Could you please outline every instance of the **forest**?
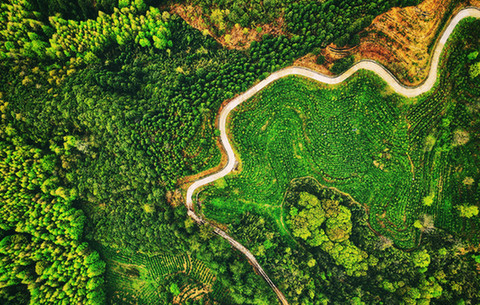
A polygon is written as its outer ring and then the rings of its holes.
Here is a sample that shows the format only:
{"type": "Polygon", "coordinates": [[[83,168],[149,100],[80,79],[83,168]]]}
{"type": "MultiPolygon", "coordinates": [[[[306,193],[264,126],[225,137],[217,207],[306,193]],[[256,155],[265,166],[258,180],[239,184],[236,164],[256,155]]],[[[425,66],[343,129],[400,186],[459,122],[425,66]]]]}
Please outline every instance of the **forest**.
{"type": "MultiPolygon", "coordinates": [[[[419,1],[274,1],[213,1],[193,0],[186,3],[200,7],[213,33],[222,34],[215,16],[222,11],[225,28],[240,25],[254,27],[261,22],[270,22],[280,15],[285,19],[285,32],[279,35],[266,35],[243,50],[225,49],[209,35],[198,31],[169,9],[177,1],[135,0],[0,0],[0,303],[5,304],[165,304],[173,301],[188,304],[274,304],[276,296],[241,255],[206,227],[198,227],[187,215],[180,193],[182,179],[218,165],[222,155],[216,144],[215,119],[221,104],[273,72],[289,65],[297,58],[332,43],[343,47],[357,44],[362,31],[378,15],[395,6],[415,5],[419,1]],[[137,285],[144,287],[145,294],[135,293],[137,285]]],[[[336,224],[326,216],[323,222],[312,225],[312,231],[324,229],[323,239],[331,237],[333,228],[345,231],[343,236],[325,247],[325,260],[314,258],[296,246],[313,247],[307,232],[296,231],[295,224],[310,220],[295,217],[306,213],[296,196],[325,199],[318,194],[302,190],[288,203],[292,206],[298,201],[297,214],[293,208],[285,215],[288,226],[278,228],[277,220],[266,217],[248,202],[229,217],[207,205],[205,215],[228,226],[229,230],[262,260],[292,304],[319,302],[331,298],[336,288],[346,292],[358,282],[336,278],[363,276],[374,260],[362,257],[372,249],[363,245],[359,236],[368,232],[348,209],[340,208],[343,222],[336,224]],[[354,270],[353,263],[338,255],[339,244],[358,256],[362,270],[354,270]],[[275,259],[285,260],[286,269],[274,269],[275,259]],[[329,287],[320,293],[314,285],[329,287]],[[295,238],[283,238],[291,231],[295,238]],[[320,282],[308,280],[317,276],[320,282]],[[303,262],[313,266],[303,268],[303,262]]],[[[406,289],[414,298],[437,284],[455,277],[456,289],[445,288],[444,298],[460,296],[476,300],[472,287],[462,290],[464,278],[471,278],[476,259],[470,254],[452,256],[458,244],[438,236],[429,241],[418,233],[426,221],[412,216],[408,225],[419,227],[392,239],[418,242],[429,252],[436,238],[441,239],[447,252],[440,264],[431,253],[433,266],[456,262],[443,279],[430,280],[433,267],[415,282],[399,284],[401,276],[385,277],[391,297],[405,298],[406,289]]],[[[448,60],[460,81],[455,99],[464,100],[479,90],[471,85],[478,79],[478,45],[461,48],[461,41],[477,41],[467,36],[476,31],[463,30],[448,60]]],[[[477,225],[475,205],[456,205],[449,213],[463,215],[460,222],[449,223],[453,217],[447,215],[438,222],[456,237],[468,241],[477,225]]],[[[465,132],[450,133],[442,140],[439,129],[432,133],[430,163],[435,164],[447,157],[474,165],[461,146],[450,154],[434,153],[454,137],[464,142],[465,132]]],[[[451,202],[473,202],[478,184],[473,166],[454,178],[467,180],[459,198],[450,198],[451,202]]],[[[410,256],[394,247],[388,247],[392,258],[381,267],[387,271],[398,256],[410,267],[410,256]]],[[[455,130],[458,108],[450,106],[444,129],[455,130]]],[[[348,58],[338,62],[331,71],[339,74],[354,62],[348,58]]],[[[276,191],[275,196],[284,196],[287,184],[276,191]]],[[[325,209],[318,204],[311,209],[325,209]]],[[[417,105],[428,106],[428,100],[417,105]]]]}

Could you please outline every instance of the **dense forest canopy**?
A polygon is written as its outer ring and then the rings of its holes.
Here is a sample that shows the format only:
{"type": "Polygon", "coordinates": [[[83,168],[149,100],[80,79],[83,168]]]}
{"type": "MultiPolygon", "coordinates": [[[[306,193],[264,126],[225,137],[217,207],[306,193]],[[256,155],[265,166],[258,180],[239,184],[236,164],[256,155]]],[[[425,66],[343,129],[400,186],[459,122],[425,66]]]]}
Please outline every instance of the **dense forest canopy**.
{"type": "MultiPolygon", "coordinates": [[[[208,226],[198,227],[186,214],[179,183],[184,178],[217,166],[221,160],[215,121],[220,105],[273,72],[289,65],[297,58],[333,43],[342,47],[356,45],[363,30],[378,15],[395,6],[415,5],[419,1],[257,1],[211,1],[195,0],[182,2],[200,10],[214,34],[236,25],[252,27],[284,18],[283,35],[266,35],[242,51],[223,48],[209,35],[195,29],[170,10],[177,1],[143,0],[1,0],[0,8],[0,304],[140,303],[163,304],[179,301],[188,304],[273,304],[277,300],[268,285],[252,271],[248,262],[222,239],[215,237],[208,226]],[[142,294],[131,287],[142,287],[142,294]]],[[[227,229],[255,253],[292,303],[311,304],[333,299],[336,289],[359,303],[361,290],[353,290],[367,270],[376,269],[386,280],[377,278],[377,283],[392,293],[388,300],[426,298],[425,294],[438,295],[438,283],[455,277],[458,287],[447,289],[446,301],[459,295],[474,299],[473,287],[459,288],[466,279],[474,277],[471,269],[477,258],[452,256],[454,242],[437,237],[424,243],[429,254],[409,254],[388,246],[381,267],[374,267],[375,259],[363,257],[373,249],[373,238],[362,223],[361,212],[351,212],[341,204],[330,214],[322,195],[303,190],[296,212],[291,208],[288,228],[298,240],[292,242],[279,233],[270,219],[251,211],[245,211],[236,219],[245,230],[230,224],[227,229]],[[323,262],[308,252],[319,242],[307,234],[324,230],[316,237],[325,240],[323,262]],[[454,266],[444,276],[417,271],[427,267],[427,255],[431,257],[431,266],[454,266]],[[323,212],[325,218],[313,223],[303,208],[323,212]],[[439,239],[448,251],[446,255],[434,245],[439,239]],[[352,255],[348,258],[337,250],[346,247],[352,255]],[[399,269],[397,275],[382,273],[394,267],[399,269]],[[394,260],[402,261],[407,268],[402,272],[394,260]],[[307,221],[309,232],[297,226],[307,221]],[[370,236],[370,241],[362,241],[361,234],[370,236]],[[310,207],[303,206],[306,201],[317,202],[310,207]],[[413,276],[402,283],[401,276],[413,276]],[[275,260],[288,267],[283,270],[275,260]]],[[[478,77],[478,45],[469,46],[468,63],[460,61],[474,82],[478,77]]],[[[333,72],[340,73],[353,64],[353,57],[346,57],[334,65],[333,72]]],[[[458,211],[466,217],[476,216],[475,206],[465,204],[458,211]]],[[[291,196],[291,207],[296,204],[297,195],[291,196]]],[[[420,219],[416,227],[425,225],[425,220],[420,219]]],[[[373,292],[366,288],[368,301],[373,292]]]]}

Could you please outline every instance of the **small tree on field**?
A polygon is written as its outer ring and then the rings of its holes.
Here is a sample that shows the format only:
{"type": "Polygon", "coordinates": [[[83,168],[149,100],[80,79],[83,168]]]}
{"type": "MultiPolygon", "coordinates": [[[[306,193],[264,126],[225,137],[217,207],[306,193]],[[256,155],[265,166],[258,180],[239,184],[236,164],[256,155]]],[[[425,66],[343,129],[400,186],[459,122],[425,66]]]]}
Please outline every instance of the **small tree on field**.
{"type": "Polygon", "coordinates": [[[460,215],[461,217],[470,218],[474,217],[472,216],[476,216],[479,214],[479,210],[477,206],[471,205],[472,206],[467,206],[461,205],[463,206],[457,206],[458,211],[459,209],[460,215]]]}
{"type": "Polygon", "coordinates": [[[414,226],[422,231],[422,232],[427,233],[431,232],[435,229],[433,216],[432,215],[424,214],[419,220],[415,221],[414,226]]]}
{"type": "Polygon", "coordinates": [[[319,65],[323,65],[325,62],[325,57],[322,55],[318,55],[316,59],[316,63],[319,65]]]}

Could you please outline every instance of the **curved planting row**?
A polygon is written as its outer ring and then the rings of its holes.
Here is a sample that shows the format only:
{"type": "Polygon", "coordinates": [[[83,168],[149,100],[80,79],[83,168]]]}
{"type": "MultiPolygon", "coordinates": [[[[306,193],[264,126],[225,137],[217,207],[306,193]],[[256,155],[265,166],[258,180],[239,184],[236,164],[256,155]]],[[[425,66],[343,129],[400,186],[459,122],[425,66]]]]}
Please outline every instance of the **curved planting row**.
{"type": "Polygon", "coordinates": [[[208,286],[212,284],[215,279],[214,273],[202,262],[187,255],[163,255],[159,256],[148,257],[146,260],[146,266],[152,278],[164,278],[179,273],[183,273],[208,286]]]}

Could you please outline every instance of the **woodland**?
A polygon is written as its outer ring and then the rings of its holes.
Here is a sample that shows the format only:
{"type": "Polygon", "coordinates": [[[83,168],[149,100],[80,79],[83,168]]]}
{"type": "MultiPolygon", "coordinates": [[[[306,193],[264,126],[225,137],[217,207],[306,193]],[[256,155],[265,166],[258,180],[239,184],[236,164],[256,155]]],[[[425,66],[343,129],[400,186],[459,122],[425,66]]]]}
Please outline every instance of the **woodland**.
{"type": "MultiPolygon", "coordinates": [[[[418,1],[321,1],[193,0],[185,2],[200,8],[212,33],[222,35],[222,31],[236,26],[253,27],[260,23],[273,22],[280,13],[285,19],[283,35],[266,34],[243,50],[226,49],[207,33],[197,30],[169,9],[178,1],[132,0],[0,0],[0,304],[273,304],[278,301],[269,286],[256,274],[243,256],[206,226],[197,226],[187,215],[181,194],[182,179],[218,165],[221,159],[214,122],[221,104],[298,58],[333,43],[344,48],[358,45],[363,30],[375,17],[395,6],[417,5],[418,1]]],[[[418,106],[445,112],[435,132],[425,130],[430,122],[419,120],[421,135],[432,164],[447,162],[447,157],[468,165],[455,179],[467,179],[459,192],[452,187],[452,200],[464,200],[451,204],[438,229],[426,233],[432,213],[426,203],[409,214],[407,236],[376,235],[369,227],[369,216],[349,198],[309,179],[286,181],[274,196],[285,197],[283,212],[266,217],[266,207],[247,204],[235,211],[214,211],[216,199],[219,209],[230,199],[219,196],[218,183],[202,194],[218,198],[205,203],[204,214],[227,230],[254,253],[291,304],[344,304],[346,299],[358,304],[391,303],[478,302],[480,257],[473,247],[478,244],[478,157],[467,154],[478,147],[478,105],[466,103],[479,95],[480,55],[479,22],[467,22],[457,31],[444,60],[450,74],[442,76],[451,101],[437,110],[442,91],[418,106]],[[461,119],[472,123],[469,134],[455,132],[457,113],[467,116],[461,119]],[[455,137],[461,143],[469,136],[468,144],[455,150],[448,145],[455,137]],[[309,209],[322,216],[310,220],[309,209]],[[277,219],[281,214],[286,225],[280,228],[277,219]],[[461,221],[453,221],[459,214],[461,221]]],[[[351,56],[334,63],[332,73],[340,73],[354,63],[351,56]]],[[[379,165],[385,163],[387,152],[376,152],[379,165]]],[[[228,178],[222,192],[231,187],[228,178]]],[[[371,76],[363,74],[358,82],[371,76]]]]}

